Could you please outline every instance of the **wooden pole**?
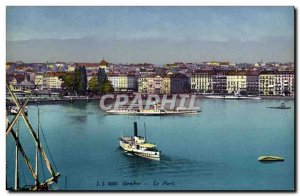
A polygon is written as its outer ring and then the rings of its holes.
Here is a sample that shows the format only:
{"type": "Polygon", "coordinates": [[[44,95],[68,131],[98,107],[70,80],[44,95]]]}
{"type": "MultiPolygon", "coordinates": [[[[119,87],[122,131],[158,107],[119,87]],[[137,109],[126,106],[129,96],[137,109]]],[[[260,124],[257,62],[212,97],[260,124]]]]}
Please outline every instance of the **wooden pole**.
{"type": "MultiPolygon", "coordinates": [[[[36,145],[38,145],[39,141],[39,138],[38,140],[37,136],[25,114],[23,109],[20,109],[22,115],[21,115],[32,136],[34,140],[36,145]]],[[[39,145],[39,149],[43,158],[45,161],[47,168],[49,171],[52,177],[54,177],[56,175],[54,171],[46,154],[41,144],[39,145]]],[[[8,89],[14,101],[18,108],[21,108],[19,103],[15,95],[12,91],[8,85],[8,89]]]]}
{"type": "MultiPolygon", "coordinates": [[[[26,154],[14,130],[12,128],[11,132],[10,132],[14,139],[16,143],[16,144],[18,147],[20,153],[23,157],[28,168],[32,175],[35,180],[36,180],[37,177],[36,176],[32,166],[30,163],[29,159],[28,159],[26,154]]],[[[8,122],[8,119],[7,120],[8,122]]]]}
{"type": "Polygon", "coordinates": [[[18,148],[19,138],[19,120],[17,121],[18,123],[18,127],[16,131],[16,139],[17,137],[16,144],[15,160],[15,188],[14,186],[15,190],[18,190],[19,188],[19,152],[18,148]]]}
{"type": "MultiPolygon", "coordinates": [[[[39,154],[38,156],[39,152],[39,143],[41,142],[38,142],[37,146],[36,144],[36,158],[35,162],[36,160],[35,165],[35,173],[37,177],[36,181],[35,182],[35,187],[36,185],[38,190],[39,185],[39,181],[38,168],[39,170],[38,164],[39,160],[38,162],[39,154]]],[[[39,141],[39,106],[37,106],[38,108],[38,112],[37,127],[37,138],[39,141]]]]}

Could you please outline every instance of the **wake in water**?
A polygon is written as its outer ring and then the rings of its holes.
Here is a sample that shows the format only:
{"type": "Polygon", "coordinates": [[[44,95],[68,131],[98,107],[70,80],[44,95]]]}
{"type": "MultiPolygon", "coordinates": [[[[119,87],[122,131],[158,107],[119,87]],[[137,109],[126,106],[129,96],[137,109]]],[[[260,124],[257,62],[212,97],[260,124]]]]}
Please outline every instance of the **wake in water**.
{"type": "Polygon", "coordinates": [[[121,174],[123,178],[132,177],[142,177],[150,175],[156,175],[163,178],[164,177],[172,178],[173,177],[183,177],[188,174],[189,176],[194,175],[211,175],[215,174],[219,166],[223,163],[201,162],[187,159],[173,158],[169,156],[163,154],[160,161],[151,160],[131,155],[133,154],[127,154],[125,153],[119,168],[114,169],[117,171],[122,171],[121,174]]]}

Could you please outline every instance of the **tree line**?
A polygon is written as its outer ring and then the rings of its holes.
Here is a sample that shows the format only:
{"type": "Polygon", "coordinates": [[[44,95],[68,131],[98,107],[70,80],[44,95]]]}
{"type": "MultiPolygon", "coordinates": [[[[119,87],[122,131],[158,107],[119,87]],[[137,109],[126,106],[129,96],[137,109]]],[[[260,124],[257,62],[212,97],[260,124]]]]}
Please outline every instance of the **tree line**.
{"type": "Polygon", "coordinates": [[[105,72],[105,69],[99,68],[97,77],[94,77],[87,81],[87,72],[85,67],[83,66],[77,66],[74,72],[70,72],[66,73],[59,77],[62,79],[62,88],[64,91],[65,95],[87,95],[85,94],[98,95],[105,94],[115,91],[111,82],[108,78],[105,72]]]}

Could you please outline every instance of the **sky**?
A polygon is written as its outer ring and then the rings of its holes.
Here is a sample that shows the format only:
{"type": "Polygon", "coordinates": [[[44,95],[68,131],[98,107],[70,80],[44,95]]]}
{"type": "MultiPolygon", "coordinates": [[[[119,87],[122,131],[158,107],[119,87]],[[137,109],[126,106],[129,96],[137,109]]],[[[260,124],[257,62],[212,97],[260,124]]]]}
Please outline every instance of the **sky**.
{"type": "Polygon", "coordinates": [[[294,62],[294,7],[288,7],[35,7],[31,6],[23,7],[13,7],[9,6],[6,10],[6,19],[7,61],[40,62],[54,62],[58,61],[73,62],[98,62],[104,59],[113,63],[141,63],[145,62],[159,64],[178,62],[226,61],[239,63],[244,62],[254,63],[262,60],[266,62],[294,62]]]}

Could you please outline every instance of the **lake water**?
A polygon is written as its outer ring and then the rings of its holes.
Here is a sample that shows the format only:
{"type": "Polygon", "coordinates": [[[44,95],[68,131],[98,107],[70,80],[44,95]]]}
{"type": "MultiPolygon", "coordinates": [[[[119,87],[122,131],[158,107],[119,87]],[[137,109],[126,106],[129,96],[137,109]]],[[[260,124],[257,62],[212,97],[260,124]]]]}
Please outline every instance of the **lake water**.
{"type": "MultiPolygon", "coordinates": [[[[98,101],[69,103],[53,105],[40,105],[41,120],[41,126],[56,166],[62,175],[54,188],[60,190],[294,190],[294,101],[290,100],[225,100],[201,99],[200,104],[202,112],[197,115],[189,116],[138,116],[106,115],[99,107],[98,101]],[[144,135],[144,124],[146,122],[147,140],[155,143],[162,152],[160,161],[156,161],[125,155],[119,147],[118,138],[122,135],[132,135],[134,121],[138,122],[139,135],[144,135]],[[262,155],[275,155],[285,157],[285,162],[267,163],[258,162],[257,158],[262,155]],[[282,102],[293,108],[289,110],[268,109],[267,106],[279,106],[282,102]]],[[[13,186],[14,180],[14,148],[12,136],[7,136],[7,180],[8,186],[13,186]]],[[[20,124],[20,139],[33,165],[35,149],[31,137],[21,119],[20,124]]],[[[22,159],[20,169],[20,180],[22,185],[34,183],[22,159]]],[[[37,108],[34,104],[29,108],[29,118],[34,128],[37,123],[37,108]]],[[[49,176],[45,170],[45,176],[49,176]]],[[[40,172],[42,178],[44,172],[40,172]]]]}

